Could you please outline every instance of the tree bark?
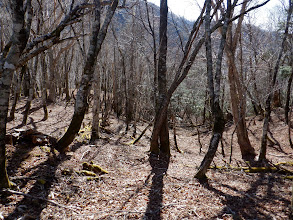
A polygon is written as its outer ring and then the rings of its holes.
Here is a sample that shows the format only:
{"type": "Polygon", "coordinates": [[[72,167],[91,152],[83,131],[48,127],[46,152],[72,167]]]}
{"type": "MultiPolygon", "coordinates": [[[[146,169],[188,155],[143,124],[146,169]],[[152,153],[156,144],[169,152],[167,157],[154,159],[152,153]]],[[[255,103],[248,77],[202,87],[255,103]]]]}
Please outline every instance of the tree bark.
{"type": "Polygon", "coordinates": [[[50,71],[49,80],[49,91],[48,100],[49,102],[54,103],[56,100],[56,91],[57,89],[55,75],[55,62],[54,58],[53,51],[54,50],[50,49],[47,54],[48,54],[49,60],[49,73],[50,71]]]}
{"type": "MultiPolygon", "coordinates": [[[[244,14],[239,18],[234,34],[232,34],[232,24],[229,25],[227,35],[228,33],[227,40],[227,44],[226,51],[228,66],[228,74],[230,89],[231,104],[234,123],[236,127],[237,140],[240,148],[243,159],[248,160],[253,160],[256,155],[254,149],[251,145],[248,135],[247,130],[245,118],[246,116],[246,99],[244,87],[242,82],[243,80],[238,70],[237,71],[235,56],[237,45],[239,41],[242,24],[244,18],[244,14]]],[[[241,13],[245,11],[248,2],[246,1],[242,3],[241,13]]]]}
{"type": "Polygon", "coordinates": [[[41,59],[41,68],[42,66],[41,73],[42,71],[41,78],[41,89],[42,105],[44,113],[43,121],[47,120],[48,118],[47,101],[47,86],[46,82],[47,82],[46,78],[47,74],[47,65],[45,59],[45,54],[42,54],[40,55],[41,59]]]}
{"type": "Polygon", "coordinates": [[[230,88],[231,103],[233,118],[236,128],[237,140],[241,151],[242,157],[243,159],[252,160],[256,155],[254,149],[251,145],[248,135],[247,131],[245,118],[246,114],[246,99],[244,95],[244,89],[242,84],[240,81],[238,72],[235,65],[235,61],[233,57],[229,57],[228,60],[228,66],[229,64],[228,72],[230,88]]]}
{"type": "Polygon", "coordinates": [[[32,12],[31,7],[31,1],[27,0],[26,7],[28,14],[29,19],[25,19],[24,2],[20,0],[11,0],[12,17],[13,21],[13,27],[11,41],[12,43],[9,50],[8,55],[0,59],[0,188],[9,188],[10,184],[7,173],[6,168],[6,148],[5,144],[6,128],[7,118],[9,103],[10,89],[13,73],[23,50],[24,50],[29,36],[32,12]]]}
{"type": "Polygon", "coordinates": [[[163,121],[159,130],[159,135],[154,135],[154,132],[156,132],[158,124],[156,121],[158,121],[158,117],[162,109],[163,103],[167,96],[167,65],[166,61],[167,57],[167,27],[168,11],[168,7],[167,0],[161,0],[160,5],[160,32],[159,30],[160,39],[158,63],[158,99],[157,104],[158,106],[156,114],[151,143],[150,152],[156,154],[162,153],[170,156],[169,128],[168,127],[168,113],[164,114],[163,121]]]}
{"type": "Polygon", "coordinates": [[[99,121],[100,119],[99,115],[100,111],[100,74],[101,73],[97,72],[94,77],[95,77],[93,89],[94,90],[93,105],[92,113],[93,115],[92,123],[91,142],[93,142],[98,139],[100,138],[100,128],[99,130],[100,125],[99,121]]]}
{"type": "Polygon", "coordinates": [[[278,58],[275,65],[271,83],[271,92],[270,92],[266,101],[265,109],[265,113],[263,127],[263,132],[261,140],[261,144],[260,153],[258,160],[259,162],[263,162],[266,161],[267,141],[267,135],[269,128],[269,122],[271,111],[271,102],[273,95],[274,88],[276,83],[277,76],[279,69],[280,64],[284,49],[286,40],[288,35],[289,28],[291,17],[291,16],[293,9],[293,4],[291,0],[289,0],[289,8],[287,16],[286,25],[282,41],[282,44],[279,53],[278,58]]]}
{"type": "Polygon", "coordinates": [[[30,96],[29,95],[30,81],[30,74],[28,70],[27,64],[25,64],[26,66],[26,71],[24,73],[22,85],[22,94],[26,97],[30,96]]]}
{"type": "Polygon", "coordinates": [[[220,96],[221,74],[221,70],[224,48],[225,48],[228,23],[231,11],[231,1],[229,0],[227,2],[227,9],[225,17],[224,25],[222,29],[222,36],[220,45],[218,50],[218,54],[216,64],[216,69],[215,76],[213,74],[212,44],[211,43],[211,26],[210,28],[211,20],[211,0],[207,0],[206,3],[205,30],[205,44],[206,48],[207,68],[207,73],[209,93],[210,98],[211,102],[211,109],[213,117],[213,133],[210,142],[208,150],[195,176],[198,180],[206,179],[206,174],[207,170],[212,162],[223,134],[225,126],[225,122],[222,110],[220,106],[220,96]]]}
{"type": "Polygon", "coordinates": [[[20,96],[21,88],[22,79],[24,75],[25,73],[26,75],[27,69],[27,65],[25,65],[21,67],[21,71],[19,76],[17,76],[17,84],[15,89],[14,94],[12,105],[9,116],[9,121],[14,120],[16,107],[18,100],[20,96]]]}
{"type": "Polygon", "coordinates": [[[27,124],[27,120],[31,106],[31,103],[34,98],[35,89],[36,85],[36,79],[38,68],[38,56],[36,56],[33,60],[33,67],[31,71],[30,77],[31,81],[30,80],[29,96],[26,103],[25,108],[23,115],[23,117],[22,124],[25,125],[27,124]]]}
{"type": "Polygon", "coordinates": [[[286,124],[289,124],[289,117],[290,105],[291,89],[292,82],[293,78],[293,50],[291,53],[290,63],[291,61],[291,73],[288,81],[286,94],[286,98],[285,109],[284,107],[285,111],[285,118],[286,124]]]}
{"type": "Polygon", "coordinates": [[[68,146],[72,143],[80,128],[86,111],[88,107],[88,97],[91,85],[91,82],[95,68],[97,57],[101,49],[101,47],[106,36],[108,27],[111,21],[118,4],[118,0],[114,0],[109,8],[108,8],[104,22],[100,30],[100,19],[101,11],[100,0],[95,0],[95,19],[93,23],[92,30],[90,45],[85,64],[83,74],[80,85],[77,95],[74,109],[74,113],[70,124],[68,129],[61,139],[57,143],[56,149],[61,152],[65,152],[68,148],[68,146]]]}

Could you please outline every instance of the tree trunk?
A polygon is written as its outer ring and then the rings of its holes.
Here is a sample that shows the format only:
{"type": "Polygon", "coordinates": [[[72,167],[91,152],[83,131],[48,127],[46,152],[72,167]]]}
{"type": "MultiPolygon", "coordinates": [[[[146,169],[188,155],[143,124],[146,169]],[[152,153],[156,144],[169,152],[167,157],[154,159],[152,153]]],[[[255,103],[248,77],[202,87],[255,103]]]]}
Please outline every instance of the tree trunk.
{"type": "Polygon", "coordinates": [[[22,66],[20,74],[17,79],[17,84],[15,89],[14,96],[13,100],[12,105],[9,116],[9,120],[14,120],[16,107],[18,100],[20,96],[21,88],[22,79],[24,75],[27,71],[27,66],[25,65],[23,66],[22,66]]]}
{"type": "Polygon", "coordinates": [[[56,77],[55,70],[55,63],[53,54],[53,50],[51,49],[49,49],[47,55],[48,53],[49,63],[49,73],[50,71],[49,80],[49,89],[48,102],[54,103],[56,100],[56,92],[57,88],[56,86],[56,82],[55,75],[56,77]]]}
{"type": "Polygon", "coordinates": [[[86,111],[88,107],[88,103],[87,101],[91,86],[91,82],[95,68],[97,57],[101,49],[102,44],[106,36],[108,27],[111,21],[118,4],[118,0],[114,0],[110,8],[108,8],[104,22],[100,30],[100,21],[101,9],[100,0],[95,0],[95,19],[93,23],[92,29],[92,33],[89,50],[87,56],[85,64],[82,78],[77,95],[74,109],[74,113],[70,124],[68,129],[61,139],[57,143],[56,149],[61,152],[65,152],[70,144],[72,143],[80,128],[86,111]]]}
{"type": "Polygon", "coordinates": [[[96,74],[95,72],[95,78],[93,86],[94,93],[93,102],[93,107],[92,112],[93,116],[91,138],[91,142],[93,142],[96,140],[100,138],[100,137],[99,129],[100,125],[99,121],[100,119],[99,115],[100,111],[100,74],[98,71],[96,74]]]}
{"type": "MultiPolygon", "coordinates": [[[[243,159],[248,160],[253,160],[256,155],[254,149],[251,145],[248,135],[247,130],[245,118],[246,116],[246,99],[244,87],[242,82],[244,77],[241,77],[242,72],[238,72],[236,65],[235,55],[238,42],[239,42],[242,24],[244,18],[244,14],[239,18],[234,34],[232,34],[232,24],[230,24],[228,30],[227,35],[228,33],[227,47],[225,48],[227,57],[228,67],[228,74],[230,89],[231,104],[233,117],[236,128],[237,137],[242,156],[243,159]]],[[[246,8],[248,2],[247,1],[242,4],[241,12],[244,12],[246,8]]]]}
{"type": "Polygon", "coordinates": [[[26,97],[30,96],[29,95],[30,81],[30,74],[28,70],[27,64],[25,64],[26,66],[26,71],[24,73],[22,85],[22,94],[26,97]]]}
{"type": "Polygon", "coordinates": [[[286,96],[285,113],[285,118],[286,124],[289,124],[289,118],[290,104],[291,88],[293,77],[293,53],[291,53],[291,61],[290,59],[291,65],[291,73],[288,81],[287,88],[286,96]]]}
{"type": "Polygon", "coordinates": [[[45,59],[45,55],[44,53],[40,55],[41,59],[41,68],[42,66],[41,75],[41,89],[42,105],[44,113],[43,121],[47,120],[48,118],[47,101],[47,83],[46,85],[47,79],[46,81],[47,65],[45,59]]]}
{"type": "Polygon", "coordinates": [[[213,134],[209,146],[208,150],[195,176],[198,180],[206,179],[206,174],[207,170],[212,162],[223,134],[225,126],[225,122],[222,111],[220,107],[220,100],[221,70],[223,54],[226,42],[226,37],[228,22],[230,16],[231,10],[231,2],[232,1],[228,0],[227,4],[227,11],[225,17],[224,25],[222,31],[222,36],[220,44],[218,51],[215,76],[213,74],[212,44],[211,41],[211,29],[210,25],[211,21],[211,0],[207,0],[206,3],[205,30],[205,44],[206,48],[207,68],[207,73],[209,93],[212,113],[214,122],[213,123],[213,134]]]}
{"type": "MultiPolygon", "coordinates": [[[[268,97],[266,101],[265,112],[265,114],[263,126],[263,132],[261,140],[261,144],[260,153],[258,160],[258,161],[262,162],[266,160],[267,142],[267,135],[269,128],[269,122],[271,111],[271,101],[273,96],[272,92],[270,92],[268,97]]],[[[275,86],[280,63],[284,49],[286,40],[287,39],[290,22],[292,12],[293,8],[293,3],[289,0],[289,9],[288,11],[286,25],[284,34],[280,51],[279,52],[278,58],[275,65],[271,83],[271,91],[272,91],[273,91],[275,86]]]]}
{"type": "Polygon", "coordinates": [[[36,79],[38,68],[38,56],[36,56],[33,60],[33,67],[31,72],[31,76],[30,79],[31,79],[29,92],[29,96],[26,103],[25,108],[23,115],[23,117],[22,124],[25,125],[27,124],[27,120],[31,106],[31,103],[34,97],[34,95],[36,84],[36,79]]]}
{"type": "Polygon", "coordinates": [[[25,47],[29,36],[32,14],[31,1],[29,0],[26,3],[27,14],[29,18],[25,20],[25,13],[23,4],[23,1],[15,0],[10,1],[12,11],[13,25],[12,35],[11,40],[11,45],[9,51],[6,56],[0,59],[0,188],[6,188],[10,187],[10,183],[8,177],[6,169],[6,147],[5,145],[6,127],[8,110],[9,104],[10,88],[12,80],[13,72],[18,64],[19,59],[21,54],[25,47]],[[27,26],[25,26],[25,22],[27,26]]]}
{"type": "Polygon", "coordinates": [[[246,114],[246,99],[244,95],[244,89],[242,84],[240,81],[240,77],[236,68],[235,63],[234,57],[229,57],[228,60],[228,73],[230,88],[231,103],[233,118],[236,128],[237,140],[241,151],[242,157],[243,159],[248,160],[253,160],[256,155],[254,149],[251,145],[248,135],[247,131],[245,118],[246,114]]]}
{"type": "Polygon", "coordinates": [[[167,29],[168,7],[167,0],[161,0],[160,5],[160,39],[158,65],[158,98],[157,105],[159,106],[157,109],[155,121],[152,135],[150,151],[155,154],[162,152],[163,154],[170,155],[169,129],[168,126],[168,117],[167,110],[165,113],[164,111],[163,124],[157,123],[155,122],[158,121],[158,116],[162,113],[163,109],[162,108],[164,100],[167,98],[167,76],[166,78],[167,70],[167,65],[166,61],[167,55],[167,29]],[[154,134],[157,133],[158,135],[154,134]],[[157,127],[160,126],[160,128],[157,127]]]}

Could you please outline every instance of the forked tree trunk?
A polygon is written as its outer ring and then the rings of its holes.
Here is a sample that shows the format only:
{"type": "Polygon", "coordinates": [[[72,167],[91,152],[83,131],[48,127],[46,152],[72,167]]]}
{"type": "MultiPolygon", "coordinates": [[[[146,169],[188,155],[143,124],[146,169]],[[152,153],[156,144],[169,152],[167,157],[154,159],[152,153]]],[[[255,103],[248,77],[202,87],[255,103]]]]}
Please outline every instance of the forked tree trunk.
{"type": "MultiPolygon", "coordinates": [[[[244,87],[241,81],[243,81],[242,77],[239,75],[243,73],[237,70],[235,56],[237,45],[239,41],[242,24],[244,18],[244,14],[239,18],[234,34],[232,34],[232,24],[229,25],[228,31],[226,52],[228,65],[228,74],[230,89],[231,104],[234,123],[236,127],[237,139],[241,152],[243,159],[248,160],[253,160],[256,155],[254,149],[251,145],[248,135],[247,130],[245,118],[246,116],[246,99],[244,87]]],[[[244,12],[249,1],[245,1],[242,5],[241,12],[244,12]]]]}
{"type": "Polygon", "coordinates": [[[248,135],[247,130],[245,118],[246,114],[246,98],[244,95],[244,89],[242,84],[240,81],[240,77],[236,68],[235,63],[234,57],[232,56],[233,57],[228,57],[228,66],[229,64],[228,72],[230,88],[231,105],[232,109],[233,118],[236,128],[237,139],[241,152],[242,158],[245,159],[249,160],[253,160],[256,155],[254,149],[251,145],[248,135]]]}
{"type": "Polygon", "coordinates": [[[160,39],[158,65],[158,99],[157,104],[158,106],[156,114],[151,143],[150,152],[156,154],[162,153],[170,156],[169,128],[168,127],[168,117],[167,110],[165,113],[164,111],[163,124],[157,123],[158,119],[158,116],[162,113],[163,109],[162,110],[164,100],[167,98],[167,76],[166,78],[167,70],[167,66],[166,62],[167,54],[167,29],[168,7],[167,0],[161,0],[160,7],[160,39]]]}
{"type": "Polygon", "coordinates": [[[87,56],[81,81],[77,95],[74,109],[74,113],[70,124],[68,129],[61,139],[57,143],[56,149],[61,152],[65,152],[68,148],[68,146],[72,143],[80,128],[86,112],[88,108],[88,103],[87,101],[91,86],[91,82],[95,68],[97,57],[101,49],[102,44],[106,36],[108,27],[111,21],[118,4],[118,0],[114,0],[109,8],[108,8],[104,22],[100,30],[100,25],[101,5],[100,0],[95,0],[95,19],[93,23],[89,50],[87,56]]]}
{"type": "Polygon", "coordinates": [[[227,11],[225,17],[224,25],[222,29],[222,36],[221,41],[218,52],[215,75],[215,77],[213,73],[212,45],[211,42],[211,29],[210,25],[211,19],[211,0],[207,0],[206,3],[205,30],[205,44],[206,48],[207,68],[207,72],[208,84],[210,100],[211,108],[213,119],[213,133],[210,142],[208,150],[195,176],[195,178],[202,180],[206,178],[206,174],[207,170],[212,162],[223,134],[225,126],[225,122],[224,118],[223,113],[220,107],[220,92],[221,70],[223,54],[224,49],[226,42],[226,37],[228,22],[230,16],[231,8],[231,2],[232,1],[228,0],[227,11]]]}

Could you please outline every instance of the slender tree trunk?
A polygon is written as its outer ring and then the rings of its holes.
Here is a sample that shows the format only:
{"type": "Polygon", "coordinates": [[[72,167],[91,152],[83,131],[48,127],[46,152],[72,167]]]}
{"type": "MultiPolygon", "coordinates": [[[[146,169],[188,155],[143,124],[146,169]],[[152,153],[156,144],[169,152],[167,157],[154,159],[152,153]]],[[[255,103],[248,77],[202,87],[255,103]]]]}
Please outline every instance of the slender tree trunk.
{"type": "Polygon", "coordinates": [[[293,78],[293,53],[291,53],[291,61],[290,59],[291,65],[291,73],[288,81],[287,88],[286,96],[285,111],[285,119],[287,125],[289,122],[289,117],[290,105],[291,89],[292,82],[293,78]]]}
{"type": "Polygon", "coordinates": [[[20,74],[17,79],[17,84],[15,89],[14,96],[13,100],[12,105],[9,116],[9,120],[14,120],[16,107],[18,101],[20,96],[21,89],[22,79],[27,70],[27,66],[25,65],[23,66],[22,66],[20,74]]]}
{"type": "MultiPolygon", "coordinates": [[[[258,160],[263,163],[266,159],[267,143],[267,135],[269,128],[269,122],[271,111],[271,101],[273,96],[272,92],[270,92],[268,97],[266,101],[265,109],[265,113],[263,127],[263,132],[261,140],[261,144],[260,153],[258,160]]],[[[283,53],[285,45],[286,39],[287,39],[290,22],[292,12],[293,8],[293,4],[291,0],[289,0],[289,9],[288,11],[286,25],[284,34],[280,51],[279,52],[278,58],[275,65],[271,83],[271,91],[272,91],[273,91],[275,86],[280,63],[283,53]]]]}
{"type": "Polygon", "coordinates": [[[74,52],[74,47],[72,47],[70,54],[71,55],[70,58],[66,55],[64,55],[64,67],[65,71],[64,88],[65,98],[66,102],[69,102],[70,100],[70,95],[69,88],[70,90],[69,75],[70,71],[72,70],[71,65],[73,64],[74,52]]]}
{"type": "Polygon", "coordinates": [[[233,57],[229,57],[228,60],[228,66],[229,64],[228,72],[230,88],[231,103],[233,118],[236,128],[237,139],[241,152],[243,160],[244,159],[250,160],[254,159],[255,155],[255,153],[254,149],[251,145],[248,135],[247,131],[245,118],[246,114],[246,99],[244,95],[244,89],[242,84],[240,81],[238,72],[235,65],[235,61],[233,57]]]}
{"type": "Polygon", "coordinates": [[[36,84],[36,79],[38,68],[38,56],[36,56],[33,60],[33,68],[31,72],[31,79],[30,86],[31,84],[29,91],[29,96],[26,103],[25,108],[23,115],[23,117],[22,124],[25,125],[27,124],[27,120],[31,106],[31,103],[34,97],[35,90],[36,84]]]}
{"type": "Polygon", "coordinates": [[[98,139],[100,138],[100,137],[99,129],[100,125],[99,121],[100,119],[99,115],[100,111],[100,73],[98,72],[96,72],[94,77],[95,77],[94,83],[93,86],[94,93],[93,102],[93,107],[92,112],[93,116],[92,127],[91,138],[91,142],[93,142],[98,139]]]}
{"type": "MultiPolygon", "coordinates": [[[[243,74],[237,70],[235,56],[237,45],[241,36],[240,34],[243,20],[245,15],[241,15],[239,19],[235,30],[233,35],[232,32],[232,24],[230,24],[227,32],[228,36],[226,51],[228,66],[228,74],[230,89],[231,104],[234,123],[235,123],[238,143],[240,148],[243,159],[248,160],[253,160],[256,155],[254,149],[251,144],[248,136],[245,118],[246,116],[246,99],[244,87],[242,82],[243,80],[240,74],[243,74]]],[[[244,12],[246,8],[248,2],[246,1],[242,4],[241,12],[244,12]]]]}
{"type": "Polygon", "coordinates": [[[127,102],[128,102],[126,110],[126,122],[128,125],[133,121],[134,117],[134,110],[135,100],[134,89],[135,91],[134,82],[134,75],[135,77],[134,70],[134,58],[135,60],[134,55],[135,52],[134,47],[134,42],[131,42],[130,55],[130,61],[129,65],[130,65],[129,73],[130,73],[128,78],[127,79],[127,102]]]}
{"type": "Polygon", "coordinates": [[[57,91],[56,81],[55,76],[56,78],[55,69],[55,63],[53,54],[53,50],[51,49],[49,49],[47,55],[48,53],[49,63],[49,73],[50,71],[49,80],[49,89],[48,102],[54,103],[56,100],[56,89],[57,91]]]}
{"type": "Polygon", "coordinates": [[[117,70],[116,57],[116,51],[114,48],[114,61],[113,65],[114,67],[112,72],[113,86],[112,84],[113,90],[112,89],[113,95],[113,109],[116,114],[117,118],[119,119],[122,112],[122,100],[121,95],[119,95],[121,91],[121,86],[119,83],[119,78],[116,72],[119,70],[117,70]]]}
{"type": "Polygon", "coordinates": [[[29,96],[30,80],[30,75],[27,64],[26,65],[26,70],[23,77],[22,88],[22,94],[25,96],[23,97],[27,97],[29,96]]]}
{"type": "Polygon", "coordinates": [[[41,59],[41,68],[42,66],[41,75],[41,91],[42,103],[44,114],[43,121],[47,120],[48,118],[47,101],[47,83],[46,85],[47,79],[46,81],[47,65],[45,59],[45,54],[42,54],[40,55],[41,59]]]}
{"type": "Polygon", "coordinates": [[[150,18],[149,7],[147,1],[145,0],[145,4],[147,15],[148,26],[152,37],[152,41],[153,47],[152,49],[153,53],[153,77],[154,75],[153,81],[154,85],[153,86],[153,96],[155,113],[158,109],[158,103],[157,105],[158,97],[157,91],[158,89],[158,78],[157,59],[157,48],[156,37],[154,29],[154,14],[153,9],[152,7],[152,11],[153,19],[152,17],[153,22],[152,24],[150,18]]]}
{"type": "Polygon", "coordinates": [[[207,170],[212,162],[223,134],[225,126],[225,122],[222,111],[220,107],[220,100],[221,70],[223,54],[226,42],[226,36],[228,24],[228,20],[230,16],[231,10],[231,2],[232,1],[228,0],[227,4],[227,11],[225,17],[224,25],[222,29],[222,36],[221,41],[218,52],[216,67],[215,77],[214,78],[213,71],[212,46],[211,41],[211,29],[210,25],[211,19],[211,0],[207,0],[205,22],[205,44],[206,48],[207,68],[207,73],[209,93],[210,98],[211,102],[211,108],[214,122],[213,123],[213,133],[210,142],[208,150],[194,178],[201,179],[205,179],[207,170]]]}
{"type": "Polygon", "coordinates": [[[167,96],[167,65],[166,61],[167,55],[167,29],[168,7],[167,0],[161,0],[160,7],[160,39],[158,65],[158,100],[157,105],[159,106],[157,109],[154,127],[151,141],[151,145],[150,149],[151,153],[157,154],[161,152],[166,155],[170,155],[169,129],[168,126],[168,116],[167,112],[164,114],[163,121],[159,130],[159,136],[153,134],[156,130],[156,126],[160,126],[155,122],[158,121],[158,116],[161,114],[163,103],[167,96]]]}
{"type": "Polygon", "coordinates": [[[88,103],[87,101],[91,86],[91,82],[95,68],[96,61],[102,45],[107,33],[108,27],[111,21],[118,4],[118,0],[114,0],[111,6],[107,9],[105,20],[100,30],[100,21],[101,9],[100,0],[95,0],[95,19],[93,23],[92,29],[92,33],[89,50],[87,56],[85,64],[82,78],[77,95],[74,109],[74,113],[70,124],[68,129],[61,139],[57,143],[56,149],[61,152],[65,152],[70,144],[72,143],[80,128],[86,111],[88,107],[88,103]]]}
{"type": "MultiPolygon", "coordinates": [[[[126,68],[125,57],[124,53],[123,56],[121,51],[120,50],[121,57],[122,73],[122,81],[123,93],[125,94],[123,94],[125,98],[125,114],[127,119],[127,116],[129,108],[129,104],[128,89],[127,79],[126,72],[126,68]]],[[[129,128],[129,122],[130,121],[126,120],[126,127],[125,131],[127,132],[129,128]]]]}

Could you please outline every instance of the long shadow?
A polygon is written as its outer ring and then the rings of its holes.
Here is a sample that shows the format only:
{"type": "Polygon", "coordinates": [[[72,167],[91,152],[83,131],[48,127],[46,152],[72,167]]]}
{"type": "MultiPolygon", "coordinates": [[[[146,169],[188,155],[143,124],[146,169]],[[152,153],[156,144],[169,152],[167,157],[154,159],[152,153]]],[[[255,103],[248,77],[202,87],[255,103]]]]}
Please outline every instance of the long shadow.
{"type": "MultiPolygon", "coordinates": [[[[21,218],[25,216],[30,219],[41,219],[41,213],[43,209],[47,207],[48,203],[47,199],[50,193],[51,189],[53,185],[56,181],[55,174],[58,166],[64,162],[71,159],[71,156],[65,155],[60,155],[56,156],[53,150],[51,154],[47,160],[38,165],[34,172],[27,178],[20,180],[21,182],[18,183],[18,185],[23,187],[28,184],[29,180],[32,179],[37,180],[27,194],[29,196],[24,196],[22,200],[18,202],[14,209],[5,219],[9,220],[21,218]]],[[[81,144],[78,143],[72,147],[72,151],[76,151],[81,144]]],[[[8,203],[3,205],[8,205],[9,201],[6,202],[8,203]]]]}
{"type": "Polygon", "coordinates": [[[152,168],[151,173],[152,174],[154,174],[152,178],[152,185],[149,194],[149,200],[145,214],[144,219],[153,220],[160,220],[161,218],[161,211],[163,207],[162,200],[163,202],[163,190],[164,184],[163,179],[168,169],[170,158],[169,156],[160,155],[159,158],[157,155],[153,155],[151,154],[149,158],[149,161],[152,168]]]}
{"type": "Polygon", "coordinates": [[[142,189],[148,185],[149,183],[150,178],[151,176],[151,172],[147,177],[143,185],[138,187],[137,188],[135,192],[128,197],[125,201],[120,207],[120,209],[124,209],[122,208],[125,207],[128,202],[134,197],[138,195],[138,193],[140,193],[142,189]]]}
{"type": "MultiPolygon", "coordinates": [[[[32,108],[30,108],[29,113],[30,114],[31,114],[41,109],[42,107],[43,109],[43,105],[40,105],[32,108]]],[[[51,105],[53,103],[48,102],[47,105],[47,107],[51,105]]],[[[24,112],[20,113],[23,114],[24,114],[24,112]]],[[[25,110],[25,105],[24,108],[25,110]]]]}
{"type": "Polygon", "coordinates": [[[280,182],[280,179],[273,176],[266,176],[266,174],[260,174],[257,180],[251,184],[250,188],[247,191],[243,191],[229,185],[225,184],[220,184],[220,186],[216,188],[212,186],[207,182],[203,184],[205,188],[213,192],[222,198],[222,202],[226,205],[218,215],[213,217],[212,219],[217,219],[221,218],[226,215],[230,215],[233,219],[237,220],[244,219],[267,219],[265,220],[275,219],[274,215],[271,211],[266,208],[266,204],[270,205],[269,203],[277,205],[281,203],[286,204],[289,208],[290,201],[277,195],[273,193],[272,187],[280,182]],[[266,194],[263,196],[257,196],[257,191],[262,187],[267,187],[266,194]],[[226,188],[233,191],[239,195],[231,195],[220,190],[218,190],[222,188],[226,188]]]}
{"type": "MultiPolygon", "coordinates": [[[[25,132],[21,134],[17,141],[12,142],[15,147],[15,150],[13,151],[11,155],[9,155],[7,159],[9,163],[7,168],[8,174],[9,176],[13,176],[15,170],[16,170],[20,167],[22,162],[26,160],[29,156],[30,158],[30,153],[34,148],[38,146],[38,145],[32,143],[32,139],[30,135],[26,134],[24,134],[25,132]]],[[[42,136],[46,136],[48,140],[48,144],[49,146],[53,144],[57,141],[55,138],[48,135],[46,135],[40,132],[37,133],[42,136]]],[[[34,169],[36,169],[36,167],[31,167],[22,172],[22,176],[34,169]]]]}

